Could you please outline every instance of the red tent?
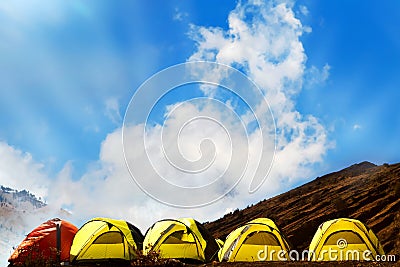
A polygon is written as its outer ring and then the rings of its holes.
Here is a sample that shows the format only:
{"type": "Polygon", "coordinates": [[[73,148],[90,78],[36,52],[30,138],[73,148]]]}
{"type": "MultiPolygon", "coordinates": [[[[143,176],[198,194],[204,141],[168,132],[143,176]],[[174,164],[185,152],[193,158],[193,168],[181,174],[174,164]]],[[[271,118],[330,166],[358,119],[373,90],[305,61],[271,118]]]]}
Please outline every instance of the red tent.
{"type": "Polygon", "coordinates": [[[66,221],[56,218],[45,222],[36,228],[30,233],[27,236],[15,250],[8,260],[12,266],[25,265],[31,263],[46,263],[65,262],[69,261],[70,254],[70,250],[74,236],[78,230],[77,227],[66,221]]]}

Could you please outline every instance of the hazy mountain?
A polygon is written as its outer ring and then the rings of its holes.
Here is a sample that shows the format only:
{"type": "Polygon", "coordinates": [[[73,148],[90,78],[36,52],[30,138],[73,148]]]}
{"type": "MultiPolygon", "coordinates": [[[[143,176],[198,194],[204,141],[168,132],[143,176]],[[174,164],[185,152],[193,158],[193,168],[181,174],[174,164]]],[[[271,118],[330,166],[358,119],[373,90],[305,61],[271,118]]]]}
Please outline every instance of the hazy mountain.
{"type": "Polygon", "coordinates": [[[54,210],[47,205],[33,194],[25,190],[19,191],[6,187],[0,185],[0,266],[6,266],[8,258],[13,251],[13,247],[16,247],[25,237],[33,229],[43,222],[54,217],[62,217],[64,218],[70,214],[63,210],[54,210]]]}

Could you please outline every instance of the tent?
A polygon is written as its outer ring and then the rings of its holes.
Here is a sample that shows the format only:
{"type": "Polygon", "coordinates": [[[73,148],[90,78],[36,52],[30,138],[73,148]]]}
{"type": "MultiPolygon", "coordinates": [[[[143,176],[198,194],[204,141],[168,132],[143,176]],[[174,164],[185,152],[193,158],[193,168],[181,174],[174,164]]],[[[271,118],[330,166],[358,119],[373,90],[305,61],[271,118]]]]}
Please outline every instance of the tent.
{"type": "Polygon", "coordinates": [[[56,218],[43,223],[32,231],[27,236],[15,250],[8,260],[11,266],[44,265],[52,263],[67,262],[69,261],[70,248],[74,237],[78,230],[77,227],[66,221],[56,218]]]}
{"type": "Polygon", "coordinates": [[[138,250],[142,250],[143,236],[138,228],[127,222],[122,220],[117,220],[106,218],[94,218],[83,225],[77,233],[73,241],[70,254],[70,259],[73,264],[100,262],[109,262],[120,261],[126,262],[135,258],[138,250]]]}
{"type": "Polygon", "coordinates": [[[218,238],[219,239],[216,239],[217,244],[218,244],[220,250],[223,246],[224,244],[224,241],[218,238]]]}
{"type": "Polygon", "coordinates": [[[383,255],[384,253],[383,249],[376,235],[366,226],[358,220],[345,218],[339,218],[322,223],[318,228],[309,246],[309,259],[315,261],[355,260],[374,260],[377,255],[383,255]]]}
{"type": "Polygon", "coordinates": [[[243,261],[247,262],[260,261],[270,261],[287,260],[290,248],[286,239],[272,220],[267,218],[259,218],[251,221],[231,232],[228,236],[223,246],[219,252],[219,261],[238,262],[243,261]]]}
{"type": "Polygon", "coordinates": [[[219,247],[216,241],[204,226],[192,218],[182,218],[177,220],[171,219],[162,220],[155,223],[150,227],[146,233],[143,246],[144,246],[144,254],[146,255],[151,251],[155,251],[159,252],[162,258],[171,258],[183,260],[187,262],[209,262],[216,259],[219,247]]]}

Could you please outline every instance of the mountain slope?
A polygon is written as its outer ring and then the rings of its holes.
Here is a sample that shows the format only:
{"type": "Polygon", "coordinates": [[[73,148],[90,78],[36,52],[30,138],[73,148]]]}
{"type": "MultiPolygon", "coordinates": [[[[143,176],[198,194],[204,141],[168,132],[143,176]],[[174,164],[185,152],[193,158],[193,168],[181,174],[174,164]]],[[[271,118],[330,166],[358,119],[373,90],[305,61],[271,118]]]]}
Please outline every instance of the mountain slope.
{"type": "Polygon", "coordinates": [[[340,171],[325,175],[299,187],[270,199],[262,201],[255,205],[242,210],[227,214],[223,218],[204,224],[215,237],[224,238],[233,230],[246,222],[259,217],[268,217],[274,220],[288,238],[293,248],[301,251],[307,248],[318,226],[325,221],[340,217],[349,217],[358,219],[365,223],[376,233],[382,244],[386,254],[400,254],[400,168],[400,164],[377,166],[368,162],[363,162],[349,167],[340,171]]]}

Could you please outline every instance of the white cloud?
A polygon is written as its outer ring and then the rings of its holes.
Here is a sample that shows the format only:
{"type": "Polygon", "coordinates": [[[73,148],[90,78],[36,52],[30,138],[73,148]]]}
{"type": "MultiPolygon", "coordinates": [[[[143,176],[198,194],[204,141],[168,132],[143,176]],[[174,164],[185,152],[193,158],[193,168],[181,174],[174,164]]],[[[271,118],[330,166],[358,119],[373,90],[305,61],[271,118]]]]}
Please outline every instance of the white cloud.
{"type": "Polygon", "coordinates": [[[331,67],[329,64],[325,64],[322,68],[323,69],[316,68],[318,67],[312,66],[306,70],[304,80],[304,87],[307,88],[311,88],[316,86],[320,86],[322,85],[328,80],[331,67]]]}
{"type": "Polygon", "coordinates": [[[45,171],[45,167],[43,163],[38,163],[33,159],[31,154],[22,151],[4,142],[0,141],[0,185],[7,186],[19,190],[28,190],[39,196],[45,196],[47,189],[46,183],[49,179],[45,171]]]}
{"type": "Polygon", "coordinates": [[[275,161],[270,178],[280,181],[287,179],[290,183],[283,186],[285,189],[297,180],[307,177],[312,171],[312,164],[320,162],[327,149],[331,146],[327,138],[327,131],[314,116],[301,114],[296,109],[295,98],[305,83],[315,83],[324,81],[328,78],[330,66],[326,64],[321,72],[314,66],[309,72],[305,66],[307,57],[299,37],[307,30],[295,16],[291,5],[274,1],[266,3],[253,4],[249,3],[239,3],[236,9],[229,14],[229,29],[225,31],[219,28],[192,27],[191,37],[197,42],[197,50],[188,60],[213,60],[242,68],[262,89],[270,104],[276,121],[278,142],[275,161]]]}
{"type": "Polygon", "coordinates": [[[119,125],[121,124],[122,120],[122,118],[119,109],[119,105],[118,100],[114,97],[110,97],[112,98],[108,98],[105,103],[105,113],[106,115],[114,124],[119,125]]]}
{"type": "Polygon", "coordinates": [[[354,131],[362,129],[362,125],[359,124],[355,124],[354,123],[353,128],[354,131]]]}
{"type": "MultiPolygon", "coordinates": [[[[215,219],[223,214],[223,207],[228,205],[236,208],[236,203],[233,199],[220,201],[215,204],[199,209],[180,209],[164,205],[143,193],[134,182],[127,169],[122,152],[121,129],[117,129],[116,131],[108,135],[101,148],[99,161],[82,177],[78,180],[74,181],[71,176],[71,165],[67,164],[56,180],[50,184],[49,190],[48,201],[59,206],[68,206],[73,212],[75,221],[82,222],[92,217],[99,216],[106,216],[126,219],[136,224],[144,231],[155,221],[164,218],[187,216],[192,216],[201,221],[215,219]]],[[[155,126],[150,134],[150,142],[147,153],[160,148],[160,144],[157,137],[160,133],[160,128],[155,126]]],[[[189,138],[182,144],[183,150],[192,151],[187,149],[200,141],[202,132],[194,135],[188,134],[182,139],[189,138]]],[[[143,131],[143,126],[139,125],[128,129],[133,144],[138,141],[143,131]]],[[[162,153],[152,153],[154,162],[159,168],[165,167],[162,153]]],[[[218,164],[210,172],[224,169],[225,159],[230,157],[219,154],[218,164]]],[[[139,165],[145,166],[146,152],[135,150],[136,160],[140,161],[139,165]]],[[[222,151],[225,143],[217,140],[224,137],[218,131],[212,136],[208,135],[215,140],[217,145],[222,151]]],[[[150,175],[147,169],[142,169],[143,178],[154,182],[158,179],[150,175]]],[[[186,181],[179,179],[174,180],[174,170],[167,178],[177,183],[186,181]]],[[[209,193],[210,197],[219,193],[220,188],[214,187],[209,193]]],[[[194,106],[185,107],[187,112],[198,112],[194,106]]],[[[180,118],[171,119],[169,123],[179,125],[180,118]]],[[[198,182],[202,183],[209,172],[200,177],[198,182]]],[[[166,168],[161,170],[168,174],[171,169],[166,168]]],[[[243,184],[242,190],[247,190],[247,184],[243,184]]],[[[204,198],[204,196],[190,196],[194,198],[204,198]]],[[[167,192],[171,194],[179,194],[179,192],[167,192]]],[[[211,129],[200,127],[206,131],[211,129]]],[[[229,179],[228,175],[223,179],[229,179]]],[[[165,188],[159,188],[161,192],[165,188]]]]}
{"type": "Polygon", "coordinates": [[[308,16],[309,12],[308,8],[306,6],[302,5],[301,6],[300,4],[299,9],[302,15],[303,14],[304,16],[308,16]]]}
{"type": "Polygon", "coordinates": [[[175,13],[173,17],[173,20],[180,21],[182,21],[190,15],[186,12],[183,12],[178,9],[180,8],[175,8],[175,13]]]}

